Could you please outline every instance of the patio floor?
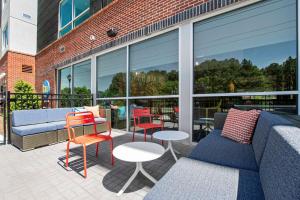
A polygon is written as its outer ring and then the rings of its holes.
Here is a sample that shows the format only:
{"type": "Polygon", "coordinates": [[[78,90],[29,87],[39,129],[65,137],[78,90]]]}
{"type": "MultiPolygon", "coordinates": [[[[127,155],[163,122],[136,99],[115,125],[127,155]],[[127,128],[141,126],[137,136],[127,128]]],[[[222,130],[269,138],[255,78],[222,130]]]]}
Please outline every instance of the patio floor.
{"type": "MultiPolygon", "coordinates": [[[[100,146],[99,157],[95,158],[95,146],[92,145],[87,148],[88,162],[87,178],[85,180],[81,175],[83,171],[82,147],[71,145],[71,151],[70,166],[67,170],[64,166],[66,142],[40,148],[31,151],[23,152],[10,145],[0,146],[0,199],[11,200],[32,199],[53,199],[57,200],[64,199],[82,199],[86,200],[95,199],[103,199],[107,200],[118,199],[138,200],[143,198],[154,184],[145,178],[140,173],[123,195],[119,197],[115,195],[122,187],[132,174],[135,168],[135,163],[127,163],[116,159],[114,168],[110,164],[110,160],[108,144],[105,143],[100,146]]],[[[149,162],[144,163],[145,170],[151,174],[154,178],[159,179],[164,175],[175,162],[170,152],[168,152],[159,159],[149,162]]],[[[114,131],[113,133],[115,146],[131,141],[131,135],[126,133],[121,133],[114,131]]],[[[184,156],[188,154],[193,147],[189,145],[179,144],[173,146],[182,153],[180,156],[184,156]]],[[[137,136],[135,141],[142,141],[143,136],[137,136]]]]}

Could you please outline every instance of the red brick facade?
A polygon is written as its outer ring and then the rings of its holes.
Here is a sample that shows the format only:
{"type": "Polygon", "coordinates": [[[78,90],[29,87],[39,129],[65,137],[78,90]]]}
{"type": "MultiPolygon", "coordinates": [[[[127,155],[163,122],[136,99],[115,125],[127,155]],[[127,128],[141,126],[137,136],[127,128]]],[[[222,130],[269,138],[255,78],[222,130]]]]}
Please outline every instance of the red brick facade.
{"type": "Polygon", "coordinates": [[[84,23],[76,28],[64,37],[56,41],[38,53],[36,57],[36,88],[39,93],[42,89],[42,82],[46,79],[50,81],[52,92],[55,92],[55,70],[53,66],[75,56],[88,51],[96,47],[139,29],[145,26],[161,20],[178,13],[184,10],[200,4],[207,0],[162,0],[164,1],[156,0],[116,0],[105,8],[97,13],[84,23]],[[110,27],[115,27],[119,29],[117,37],[112,39],[107,36],[106,32],[110,27]],[[60,53],[59,48],[62,44],[65,48],[65,52],[60,53]],[[97,39],[92,42],[90,40],[90,35],[94,35],[97,39]]]}
{"type": "Polygon", "coordinates": [[[23,80],[35,86],[35,57],[30,55],[27,55],[15,52],[8,51],[2,58],[0,61],[0,73],[4,72],[6,73],[7,85],[7,90],[12,91],[16,82],[19,80],[23,80]],[[22,72],[22,66],[24,65],[33,67],[32,68],[32,73],[24,72],[22,72]]]}

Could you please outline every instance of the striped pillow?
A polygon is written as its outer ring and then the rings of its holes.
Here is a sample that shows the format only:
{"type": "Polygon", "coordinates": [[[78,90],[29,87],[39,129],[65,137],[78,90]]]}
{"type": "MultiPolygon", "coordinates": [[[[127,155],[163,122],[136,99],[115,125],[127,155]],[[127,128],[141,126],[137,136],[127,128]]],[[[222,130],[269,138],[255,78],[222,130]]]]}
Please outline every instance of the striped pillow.
{"type": "Polygon", "coordinates": [[[228,138],[243,144],[250,144],[252,139],[252,136],[260,113],[261,112],[257,110],[243,111],[232,108],[231,108],[228,113],[221,135],[228,138]]]}

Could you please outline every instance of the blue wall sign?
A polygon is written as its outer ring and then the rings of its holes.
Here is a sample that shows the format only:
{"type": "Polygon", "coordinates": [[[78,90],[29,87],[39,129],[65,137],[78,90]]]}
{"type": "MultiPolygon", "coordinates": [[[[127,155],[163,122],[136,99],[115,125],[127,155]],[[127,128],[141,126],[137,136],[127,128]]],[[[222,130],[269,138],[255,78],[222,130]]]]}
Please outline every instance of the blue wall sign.
{"type": "Polygon", "coordinates": [[[47,80],[46,79],[43,83],[43,87],[42,91],[43,89],[43,94],[47,94],[46,95],[50,94],[51,89],[50,91],[51,87],[50,89],[50,82],[47,80]]]}

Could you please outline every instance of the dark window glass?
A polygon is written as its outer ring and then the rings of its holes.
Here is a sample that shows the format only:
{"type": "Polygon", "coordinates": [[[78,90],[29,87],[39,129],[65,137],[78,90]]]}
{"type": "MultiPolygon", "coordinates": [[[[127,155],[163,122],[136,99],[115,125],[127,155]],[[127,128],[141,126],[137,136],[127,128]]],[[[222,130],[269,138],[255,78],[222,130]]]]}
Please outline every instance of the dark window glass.
{"type": "Polygon", "coordinates": [[[78,16],[90,7],[90,0],[74,0],[74,12],[76,18],[78,16]]]}
{"type": "Polygon", "coordinates": [[[296,67],[297,63],[296,38],[296,0],[288,1],[267,1],[207,20],[194,24],[194,93],[220,93],[249,92],[278,91],[286,91],[297,90],[296,81],[296,67]]]}
{"type": "Polygon", "coordinates": [[[69,25],[65,27],[65,28],[60,31],[60,36],[63,36],[72,30],[72,24],[69,25]]]}
{"type": "Polygon", "coordinates": [[[130,46],[130,96],[141,96],[164,95],[169,95],[178,94],[178,31],[176,30],[150,39],[140,43],[130,46]]]}
{"type": "Polygon", "coordinates": [[[88,10],[87,12],[82,15],[75,20],[74,23],[74,27],[78,26],[79,25],[83,22],[90,17],[90,14],[88,10]]]}
{"type": "MultiPolygon", "coordinates": [[[[177,130],[178,128],[179,111],[178,104],[178,98],[170,98],[166,99],[139,99],[131,100],[129,101],[130,123],[130,131],[133,131],[134,124],[133,123],[133,111],[134,109],[143,108],[150,108],[151,113],[154,114],[161,115],[162,119],[164,122],[164,129],[177,130]]],[[[160,123],[159,117],[155,117],[154,119],[154,123],[160,123]]],[[[136,131],[142,133],[143,133],[143,129],[136,127],[136,131]]],[[[149,119],[145,119],[143,120],[147,120],[149,119]]],[[[150,131],[152,130],[147,130],[150,131]]]]}
{"type": "Polygon", "coordinates": [[[73,78],[74,84],[73,93],[76,94],[90,94],[91,92],[90,87],[91,89],[91,64],[90,60],[79,63],[73,66],[73,78]]]}
{"type": "Polygon", "coordinates": [[[97,58],[97,91],[98,97],[125,97],[126,95],[126,67],[127,53],[126,48],[124,48],[102,55],[97,58]]]}
{"type": "Polygon", "coordinates": [[[71,67],[66,67],[66,68],[59,70],[59,91],[57,91],[61,94],[70,94],[71,92],[72,82],[71,67]]]}
{"type": "Polygon", "coordinates": [[[64,27],[66,25],[70,22],[72,21],[72,0],[63,0],[60,4],[60,28],[64,27]]]}
{"type": "Polygon", "coordinates": [[[265,110],[277,114],[282,115],[293,114],[297,114],[297,99],[296,95],[281,95],[277,96],[270,95],[268,96],[246,96],[224,97],[198,97],[194,98],[193,107],[193,141],[198,141],[202,138],[206,136],[214,127],[214,112],[227,112],[231,108],[236,108],[242,110],[249,110],[254,109],[265,110]]]}

